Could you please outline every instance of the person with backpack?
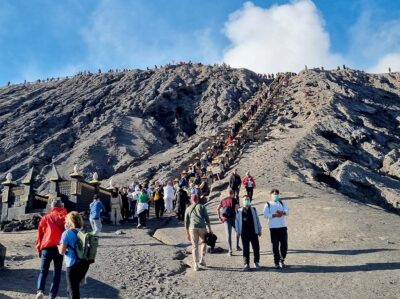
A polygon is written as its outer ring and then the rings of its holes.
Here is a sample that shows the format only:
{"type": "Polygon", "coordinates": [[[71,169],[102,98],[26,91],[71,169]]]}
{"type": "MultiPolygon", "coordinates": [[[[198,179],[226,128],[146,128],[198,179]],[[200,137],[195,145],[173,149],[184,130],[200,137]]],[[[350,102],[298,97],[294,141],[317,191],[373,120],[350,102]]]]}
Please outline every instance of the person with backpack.
{"type": "Polygon", "coordinates": [[[101,213],[105,211],[105,207],[104,206],[100,200],[100,195],[96,194],[95,193],[93,201],[90,205],[90,214],[89,219],[92,229],[93,232],[96,236],[102,230],[101,213]]]}
{"type": "Polygon", "coordinates": [[[242,238],[244,264],[243,271],[248,271],[250,268],[250,242],[253,248],[254,256],[254,266],[256,269],[260,269],[259,263],[260,259],[260,253],[259,238],[262,234],[262,229],[256,208],[255,207],[251,207],[251,203],[249,198],[246,194],[243,199],[243,208],[239,209],[236,215],[236,221],[237,235],[242,238]]]}
{"type": "Polygon", "coordinates": [[[264,216],[268,221],[270,232],[272,246],[274,257],[275,269],[281,269],[285,267],[285,260],[287,253],[288,247],[288,243],[287,224],[285,218],[289,214],[289,210],[286,204],[280,199],[279,190],[277,189],[272,189],[270,194],[271,196],[271,201],[267,202],[264,208],[264,216]]]}
{"type": "Polygon", "coordinates": [[[78,212],[74,211],[67,214],[65,221],[65,230],[61,237],[60,245],[58,245],[58,250],[61,255],[65,255],[66,271],[67,290],[69,299],[80,299],[80,283],[84,278],[89,268],[89,262],[84,260],[79,259],[77,253],[77,248],[79,241],[78,235],[84,224],[82,216],[78,212]]]}
{"type": "Polygon", "coordinates": [[[141,228],[141,227],[145,228],[146,226],[146,219],[148,207],[149,197],[146,190],[145,190],[143,186],[140,186],[140,191],[138,197],[137,209],[137,213],[139,218],[139,222],[137,226],[137,228],[141,228]]]}
{"type": "Polygon", "coordinates": [[[36,248],[39,254],[41,261],[40,271],[37,283],[37,294],[36,299],[42,299],[44,295],[47,275],[48,275],[51,262],[53,262],[54,268],[53,280],[50,289],[50,298],[56,298],[57,296],[61,278],[63,256],[59,254],[57,246],[64,230],[65,218],[67,212],[61,200],[56,198],[52,200],[50,212],[42,217],[39,223],[37,234],[36,248]]]}
{"type": "Polygon", "coordinates": [[[158,181],[155,184],[155,188],[153,198],[155,210],[156,218],[158,219],[163,216],[165,207],[164,196],[164,192],[163,188],[158,181]]]}
{"type": "MultiPolygon", "coordinates": [[[[224,224],[228,249],[228,256],[232,256],[232,240],[231,236],[232,232],[232,228],[235,229],[235,223],[236,213],[239,208],[239,204],[233,196],[233,192],[230,188],[229,192],[229,196],[221,200],[220,204],[218,205],[217,210],[218,219],[224,224]]],[[[239,244],[239,238],[237,235],[236,242],[236,250],[241,251],[239,244]]]]}
{"type": "Polygon", "coordinates": [[[239,169],[235,168],[230,177],[229,184],[230,189],[232,189],[233,193],[233,197],[235,197],[238,202],[239,200],[239,196],[240,188],[242,183],[240,175],[238,174],[238,170],[239,169]]]}
{"type": "Polygon", "coordinates": [[[180,221],[184,221],[184,218],[187,205],[191,204],[190,203],[189,196],[187,192],[183,189],[181,185],[179,185],[178,189],[175,195],[175,203],[176,201],[175,207],[177,215],[178,220],[180,221]]]}
{"type": "Polygon", "coordinates": [[[256,187],[256,185],[254,179],[250,174],[250,172],[247,172],[245,177],[242,179],[242,183],[246,190],[248,196],[250,200],[251,202],[253,198],[253,192],[256,187]]]}
{"type": "Polygon", "coordinates": [[[122,218],[121,209],[122,211],[122,200],[117,188],[115,186],[111,193],[110,203],[111,207],[110,218],[112,225],[120,225],[122,218]]]}
{"type": "Polygon", "coordinates": [[[208,226],[208,231],[210,234],[212,233],[210,221],[207,211],[206,207],[199,203],[199,197],[195,193],[191,197],[192,205],[186,209],[185,216],[185,224],[187,240],[192,243],[192,253],[194,269],[195,271],[199,271],[199,265],[206,266],[205,257],[207,246],[206,242],[207,228],[208,226]],[[199,245],[201,245],[201,249],[199,253],[199,245]]]}

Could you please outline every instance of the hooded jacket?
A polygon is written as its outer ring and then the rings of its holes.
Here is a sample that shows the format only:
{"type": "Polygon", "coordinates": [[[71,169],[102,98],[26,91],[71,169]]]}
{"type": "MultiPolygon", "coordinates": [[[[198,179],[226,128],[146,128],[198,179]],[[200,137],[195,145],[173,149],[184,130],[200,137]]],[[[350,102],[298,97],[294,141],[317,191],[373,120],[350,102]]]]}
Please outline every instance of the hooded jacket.
{"type": "Polygon", "coordinates": [[[39,223],[37,236],[36,247],[39,254],[44,248],[53,247],[57,246],[61,240],[61,236],[65,229],[64,227],[65,221],[65,217],[67,213],[66,209],[58,207],[53,207],[47,215],[43,216],[39,223]]]}
{"type": "Polygon", "coordinates": [[[247,188],[250,186],[248,186],[248,182],[251,182],[251,185],[254,190],[256,187],[255,181],[254,180],[252,176],[248,176],[250,177],[245,177],[242,179],[242,183],[246,189],[247,188]]]}

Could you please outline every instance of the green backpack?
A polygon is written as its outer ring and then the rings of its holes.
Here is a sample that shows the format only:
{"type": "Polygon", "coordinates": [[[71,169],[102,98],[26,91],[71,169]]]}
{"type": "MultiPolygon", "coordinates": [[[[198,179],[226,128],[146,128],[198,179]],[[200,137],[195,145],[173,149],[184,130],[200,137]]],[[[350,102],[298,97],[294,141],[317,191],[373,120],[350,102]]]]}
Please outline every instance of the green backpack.
{"type": "Polygon", "coordinates": [[[77,235],[78,239],[77,243],[75,247],[76,254],[79,260],[84,261],[90,263],[94,263],[99,243],[99,237],[90,232],[85,233],[81,231],[77,231],[77,235]]]}

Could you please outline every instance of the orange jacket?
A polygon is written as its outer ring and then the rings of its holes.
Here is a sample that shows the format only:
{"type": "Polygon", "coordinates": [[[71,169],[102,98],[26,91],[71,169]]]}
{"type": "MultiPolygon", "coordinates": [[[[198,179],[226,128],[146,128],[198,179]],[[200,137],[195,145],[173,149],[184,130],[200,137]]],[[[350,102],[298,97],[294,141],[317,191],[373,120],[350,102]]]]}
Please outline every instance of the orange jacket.
{"type": "Polygon", "coordinates": [[[65,221],[65,217],[67,213],[66,208],[53,207],[49,213],[42,217],[39,223],[38,230],[38,237],[36,243],[36,248],[39,253],[45,248],[57,246],[61,240],[61,236],[65,229],[64,227],[65,221]]]}

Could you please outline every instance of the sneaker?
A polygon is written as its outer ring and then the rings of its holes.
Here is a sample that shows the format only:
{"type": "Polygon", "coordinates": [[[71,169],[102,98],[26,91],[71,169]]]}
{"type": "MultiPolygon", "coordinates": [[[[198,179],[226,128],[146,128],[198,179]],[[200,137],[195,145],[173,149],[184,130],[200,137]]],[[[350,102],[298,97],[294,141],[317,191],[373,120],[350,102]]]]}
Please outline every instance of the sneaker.
{"type": "Polygon", "coordinates": [[[142,226],[143,225],[139,224],[138,223],[137,228],[141,228],[142,226]]]}
{"type": "Polygon", "coordinates": [[[203,256],[200,260],[200,265],[206,267],[206,264],[205,259],[203,256]]]}
{"type": "Polygon", "coordinates": [[[275,264],[275,269],[281,269],[281,265],[278,263],[279,264],[275,264]]]}
{"type": "Polygon", "coordinates": [[[286,266],[283,259],[282,261],[281,259],[280,263],[280,267],[283,268],[287,267],[286,266]]]}
{"type": "Polygon", "coordinates": [[[43,299],[44,297],[44,295],[42,291],[38,291],[36,297],[36,299],[43,299]]]}
{"type": "Polygon", "coordinates": [[[243,268],[243,271],[247,271],[251,269],[250,268],[248,264],[245,264],[243,268]]]}
{"type": "Polygon", "coordinates": [[[243,250],[239,247],[241,246],[237,246],[236,251],[241,251],[243,250]]]}
{"type": "Polygon", "coordinates": [[[259,264],[260,263],[255,263],[254,265],[255,269],[259,270],[261,268],[259,264]]]}
{"type": "Polygon", "coordinates": [[[227,254],[228,256],[232,256],[233,255],[231,250],[229,250],[227,254]]]}
{"type": "Polygon", "coordinates": [[[199,268],[198,263],[195,263],[194,266],[194,271],[199,271],[199,268]]]}

